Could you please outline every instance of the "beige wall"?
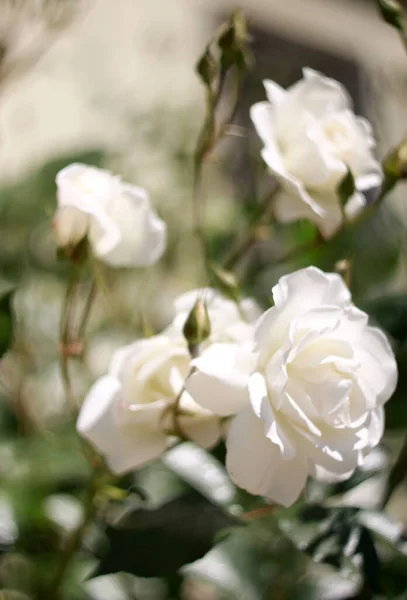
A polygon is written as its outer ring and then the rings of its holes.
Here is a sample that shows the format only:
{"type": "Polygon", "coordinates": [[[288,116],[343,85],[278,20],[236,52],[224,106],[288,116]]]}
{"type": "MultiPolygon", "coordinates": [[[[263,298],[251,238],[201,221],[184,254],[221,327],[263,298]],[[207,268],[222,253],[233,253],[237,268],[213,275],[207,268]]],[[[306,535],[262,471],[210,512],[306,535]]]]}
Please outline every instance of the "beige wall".
{"type": "MultiPolygon", "coordinates": [[[[193,70],[195,60],[210,33],[214,15],[227,11],[236,5],[234,0],[88,0],[76,20],[61,34],[33,69],[8,84],[0,97],[0,178],[12,179],[29,166],[35,166],[54,156],[83,147],[97,146],[118,150],[126,138],[129,120],[136,113],[144,113],[162,106],[183,110],[199,111],[202,105],[202,94],[193,70]]],[[[405,117],[404,101],[407,78],[407,62],[401,45],[393,30],[381,22],[376,13],[368,4],[356,4],[350,0],[247,0],[241,3],[252,20],[299,41],[313,41],[316,45],[347,57],[354,57],[367,67],[380,93],[378,109],[382,137],[395,141],[400,134],[400,123],[405,117]]]]}

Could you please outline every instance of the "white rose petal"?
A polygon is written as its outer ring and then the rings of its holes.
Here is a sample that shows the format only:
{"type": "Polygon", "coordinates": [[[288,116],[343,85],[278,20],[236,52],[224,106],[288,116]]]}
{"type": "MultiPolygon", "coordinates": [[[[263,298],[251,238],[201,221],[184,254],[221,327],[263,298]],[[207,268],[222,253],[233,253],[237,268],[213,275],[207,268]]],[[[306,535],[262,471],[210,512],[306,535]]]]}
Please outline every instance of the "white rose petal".
{"type": "MultiPolygon", "coordinates": [[[[159,457],[167,448],[174,431],[173,409],[177,395],[181,390],[189,369],[190,358],[185,343],[179,338],[172,338],[165,336],[155,336],[150,338],[137,341],[117,351],[114,355],[110,366],[109,375],[101,377],[90,390],[81,409],[77,425],[78,432],[90,441],[106,459],[109,466],[115,473],[122,473],[139,467],[159,457]]],[[[219,419],[199,406],[186,393],[181,397],[179,424],[183,432],[193,440],[205,447],[213,446],[218,440],[221,433],[219,419]]]]}
{"type": "MultiPolygon", "coordinates": [[[[280,182],[282,189],[275,202],[275,216],[284,223],[304,218],[316,224],[324,237],[331,237],[340,227],[344,218],[336,188],[349,168],[354,176],[358,193],[380,185],[382,180],[381,166],[372,154],[375,142],[370,124],[364,119],[356,116],[352,110],[351,99],[341,84],[310,69],[304,69],[303,79],[285,91],[273,81],[264,81],[268,101],[255,104],[251,109],[251,118],[258,133],[264,144],[262,155],[270,170],[280,182]]],[[[352,218],[364,205],[361,194],[357,194],[345,209],[346,218],[352,218]]]]}
{"type": "Polygon", "coordinates": [[[144,464],[159,457],[166,448],[166,440],[159,430],[158,426],[162,411],[162,405],[149,406],[144,412],[141,419],[134,418],[133,414],[129,414],[129,421],[124,426],[120,421],[119,414],[121,401],[121,386],[118,380],[110,376],[104,376],[98,380],[89,392],[82,407],[77,424],[78,432],[87,439],[104,455],[111,470],[117,473],[121,473],[144,464]]]}
{"type": "MultiPolygon", "coordinates": [[[[174,321],[162,334],[140,340],[116,350],[111,360],[108,375],[101,377],[90,390],[83,404],[77,424],[78,432],[90,441],[106,459],[113,472],[121,473],[141,466],[159,457],[166,449],[180,429],[184,436],[205,448],[213,447],[222,436],[223,428],[218,412],[211,410],[208,393],[217,406],[223,403],[223,414],[234,414],[244,406],[249,404],[247,385],[250,369],[244,342],[253,338],[254,324],[244,320],[237,306],[214,290],[205,289],[190,291],[177,300],[174,321]],[[214,326],[209,337],[202,346],[202,354],[196,362],[192,361],[182,331],[185,320],[199,293],[207,297],[209,317],[214,326]],[[222,395],[233,385],[233,406],[226,408],[227,399],[222,395]],[[176,419],[174,413],[175,401],[185,387],[180,399],[176,419]],[[189,378],[192,367],[199,370],[189,378]]],[[[249,319],[261,313],[253,301],[246,299],[242,301],[242,309],[249,319]]]]}
{"type": "MultiPolygon", "coordinates": [[[[235,483],[252,493],[266,496],[278,503],[289,505],[297,499],[309,475],[324,481],[340,481],[350,476],[356,467],[363,465],[365,458],[382,437],[384,424],[384,404],[391,396],[397,383],[397,369],[394,356],[386,337],[381,331],[368,325],[368,316],[352,304],[349,291],[339,275],[324,273],[313,266],[283,277],[273,289],[274,305],[258,319],[255,330],[253,350],[246,355],[247,367],[251,372],[248,381],[250,405],[243,407],[230,424],[227,439],[227,467],[235,483]]],[[[231,414],[239,405],[241,394],[231,351],[227,356],[226,348],[209,349],[196,361],[200,371],[197,383],[203,388],[196,394],[196,400],[221,415],[231,414]],[[206,386],[208,394],[205,401],[200,398],[206,386]]]]}
{"type": "Polygon", "coordinates": [[[248,406],[238,414],[232,422],[228,432],[227,445],[227,469],[231,477],[236,484],[252,493],[265,496],[277,503],[288,506],[295,502],[304,487],[308,475],[308,471],[306,459],[300,456],[293,460],[283,460],[276,445],[270,443],[264,434],[264,425],[248,406]]]}
{"type": "Polygon", "coordinates": [[[187,381],[187,388],[190,393],[201,406],[221,416],[229,416],[235,414],[243,407],[248,404],[249,400],[247,386],[251,366],[250,362],[251,354],[247,356],[239,356],[243,349],[238,345],[227,343],[217,343],[210,346],[197,358],[193,360],[192,365],[197,369],[187,381]]]}
{"type": "Polygon", "coordinates": [[[152,208],[146,192],[141,188],[124,183],[106,171],[80,164],[72,164],[60,171],[56,178],[58,207],[53,223],[57,244],[63,247],[75,245],[87,234],[93,253],[100,259],[113,266],[140,267],[151,265],[159,259],[165,250],[166,242],[166,225],[156,214],[152,208]]]}

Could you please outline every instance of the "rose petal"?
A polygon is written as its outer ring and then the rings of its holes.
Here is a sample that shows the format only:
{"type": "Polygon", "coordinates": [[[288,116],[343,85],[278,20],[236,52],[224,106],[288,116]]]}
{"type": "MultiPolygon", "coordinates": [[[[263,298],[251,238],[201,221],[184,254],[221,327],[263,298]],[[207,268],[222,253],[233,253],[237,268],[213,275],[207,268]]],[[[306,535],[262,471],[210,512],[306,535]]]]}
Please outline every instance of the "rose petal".
{"type": "Polygon", "coordinates": [[[252,363],[252,357],[248,354],[247,361],[239,359],[240,348],[237,344],[212,344],[197,358],[192,361],[192,365],[197,369],[187,381],[186,388],[197,403],[217,415],[228,416],[236,413],[249,402],[247,387],[248,377],[251,371],[252,363]]]}
{"type": "Polygon", "coordinates": [[[301,456],[296,456],[293,461],[283,460],[278,447],[264,436],[264,425],[248,406],[240,412],[232,421],[229,430],[227,440],[227,456],[226,463],[227,469],[232,479],[237,485],[253,494],[261,495],[287,507],[295,502],[305,485],[308,473],[306,464],[301,456]]]}

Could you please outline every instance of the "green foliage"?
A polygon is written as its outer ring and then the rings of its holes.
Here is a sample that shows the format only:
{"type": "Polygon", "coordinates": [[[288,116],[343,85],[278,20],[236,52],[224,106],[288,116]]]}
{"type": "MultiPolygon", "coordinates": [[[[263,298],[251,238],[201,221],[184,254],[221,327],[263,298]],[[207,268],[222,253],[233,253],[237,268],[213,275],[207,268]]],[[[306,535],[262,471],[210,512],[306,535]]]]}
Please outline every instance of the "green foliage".
{"type": "Polygon", "coordinates": [[[204,53],[197,63],[196,70],[202,81],[205,85],[211,88],[215,81],[218,74],[218,69],[216,60],[211,51],[209,46],[207,47],[204,53]]]}
{"type": "Polygon", "coordinates": [[[171,575],[184,565],[193,562],[204,555],[212,548],[217,534],[224,529],[238,525],[239,521],[211,503],[196,491],[191,491],[154,509],[137,509],[124,515],[114,526],[107,526],[106,533],[109,543],[108,551],[102,559],[97,569],[96,576],[123,571],[143,577],[157,577],[171,575]]]}
{"type": "Polygon", "coordinates": [[[14,290],[12,286],[4,284],[0,290],[0,359],[11,346],[13,339],[13,316],[12,303],[14,290]]]}
{"type": "Polygon", "coordinates": [[[407,427],[407,404],[406,400],[407,396],[407,296],[404,294],[393,294],[388,296],[383,296],[367,302],[363,307],[372,318],[374,322],[387,331],[395,342],[395,349],[398,368],[398,380],[396,390],[390,401],[386,405],[386,425],[387,429],[399,429],[407,427]]]}
{"type": "Polygon", "coordinates": [[[387,23],[402,32],[404,27],[404,19],[403,10],[401,4],[396,0],[377,0],[379,10],[382,16],[387,23]]]}
{"type": "Polygon", "coordinates": [[[218,45],[221,51],[220,64],[222,71],[226,72],[230,68],[235,65],[239,70],[243,71],[248,69],[252,66],[253,60],[249,45],[249,37],[247,29],[247,24],[241,11],[235,11],[232,15],[230,21],[226,26],[224,30],[219,36],[218,41],[218,45]]]}
{"type": "Polygon", "coordinates": [[[350,198],[356,191],[356,187],[354,177],[350,169],[348,167],[347,172],[339,184],[337,190],[342,206],[345,206],[347,202],[350,198]]]}
{"type": "Polygon", "coordinates": [[[376,597],[375,594],[385,594],[384,598],[393,597],[388,595],[388,571],[395,559],[400,560],[407,566],[406,544],[401,529],[383,513],[348,507],[329,507],[317,504],[309,504],[281,511],[280,526],[285,533],[301,551],[305,552],[316,562],[325,563],[334,567],[347,578],[353,579],[368,597],[376,597]],[[387,548],[387,554],[385,560],[380,557],[383,545],[387,548]]]}

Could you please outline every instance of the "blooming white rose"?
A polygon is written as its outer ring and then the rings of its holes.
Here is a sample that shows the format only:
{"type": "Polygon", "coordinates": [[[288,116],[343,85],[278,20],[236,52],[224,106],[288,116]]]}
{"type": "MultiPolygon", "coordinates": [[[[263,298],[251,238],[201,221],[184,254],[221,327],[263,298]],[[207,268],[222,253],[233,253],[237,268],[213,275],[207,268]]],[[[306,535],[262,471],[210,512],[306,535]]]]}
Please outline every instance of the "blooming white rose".
{"type": "MultiPolygon", "coordinates": [[[[192,291],[180,297],[175,304],[176,313],[173,323],[160,335],[137,341],[117,351],[114,355],[107,375],[100,378],[89,391],[81,410],[77,425],[79,433],[88,439],[105,457],[113,472],[121,473],[138,467],[157,458],[167,449],[173,435],[179,432],[203,447],[212,447],[221,437],[221,426],[219,417],[198,405],[191,394],[184,390],[181,396],[177,418],[174,414],[175,400],[182,390],[191,368],[191,360],[186,341],[182,334],[182,327],[197,297],[206,297],[210,320],[215,324],[212,335],[205,343],[206,348],[212,347],[212,340],[223,341],[226,347],[235,347],[236,341],[252,335],[252,326],[245,322],[234,304],[212,289],[192,291]]],[[[253,302],[246,301],[242,304],[253,311],[253,302]]],[[[245,390],[245,401],[248,402],[248,394],[245,390]]]]}
{"type": "Polygon", "coordinates": [[[357,191],[349,200],[344,212],[350,219],[366,205],[362,192],[379,185],[382,180],[382,168],[372,155],[375,142],[370,124],[364,119],[353,114],[351,98],[341,84],[334,80],[325,77],[313,70],[306,68],[303,72],[303,79],[285,90],[273,81],[264,81],[268,101],[255,104],[251,109],[251,118],[264,144],[262,155],[265,162],[281,184],[283,192],[276,197],[275,214],[280,221],[288,222],[304,218],[316,224],[324,237],[331,237],[341,225],[343,218],[337,187],[349,168],[354,176],[357,191]]]}
{"type": "Polygon", "coordinates": [[[297,499],[310,474],[320,480],[340,480],[348,477],[381,438],[384,425],[383,405],[392,396],[397,380],[397,369],[393,354],[385,335],[378,329],[368,325],[368,317],[351,303],[351,294],[338,274],[325,274],[313,266],[283,277],[273,289],[274,306],[265,312],[256,324],[253,351],[244,359],[243,353],[238,360],[252,371],[248,381],[250,404],[242,408],[241,395],[231,387],[228,394],[218,393],[219,363],[207,361],[204,370],[195,376],[200,391],[194,397],[202,406],[223,415],[239,412],[230,424],[227,440],[227,469],[234,482],[252,493],[266,496],[282,505],[290,505],[297,499]]]}
{"type": "Polygon", "coordinates": [[[158,260],[164,252],[166,241],[166,225],[156,214],[152,208],[146,191],[139,187],[122,182],[119,178],[104,170],[82,164],[71,164],[59,172],[56,176],[58,208],[54,217],[53,226],[58,245],[62,247],[74,246],[87,235],[93,252],[101,260],[113,266],[141,267],[150,265],[158,260]]]}

